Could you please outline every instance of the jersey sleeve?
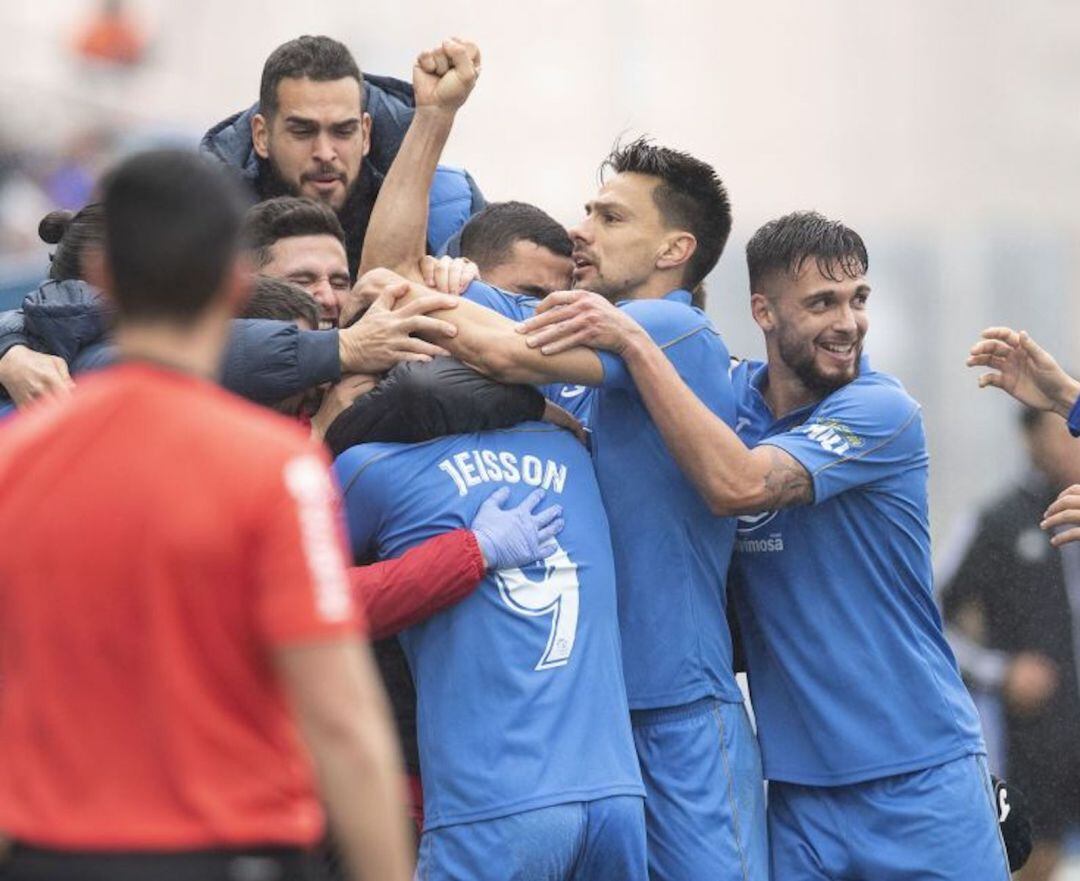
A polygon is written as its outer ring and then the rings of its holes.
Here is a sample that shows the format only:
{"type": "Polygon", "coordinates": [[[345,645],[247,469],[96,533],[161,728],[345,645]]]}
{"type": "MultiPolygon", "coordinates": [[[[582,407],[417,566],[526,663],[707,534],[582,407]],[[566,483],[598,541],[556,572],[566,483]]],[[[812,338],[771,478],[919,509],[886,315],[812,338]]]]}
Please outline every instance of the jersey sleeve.
{"type": "Polygon", "coordinates": [[[355,608],[350,594],[338,497],[325,455],[312,449],[289,456],[272,484],[269,497],[260,500],[253,566],[256,589],[256,611],[258,627],[268,643],[276,645],[358,634],[364,626],[362,615],[355,608]]]}
{"type": "Polygon", "coordinates": [[[814,503],[819,504],[845,491],[882,480],[922,464],[926,455],[920,407],[901,389],[889,386],[863,384],[857,380],[827,398],[803,424],[784,433],[770,437],[763,443],[784,449],[805,467],[813,479],[814,503]]]}
{"type": "MultiPolygon", "coordinates": [[[[621,304],[621,308],[641,326],[655,343],[662,349],[682,376],[685,372],[681,367],[681,356],[694,346],[686,345],[699,333],[717,334],[709,321],[699,312],[681,303],[662,300],[632,301],[621,304]]],[[[602,387],[612,389],[634,389],[632,377],[622,358],[610,352],[599,351],[604,373],[602,387]]],[[[727,368],[726,361],[722,367],[727,368]]]]}
{"type": "Polygon", "coordinates": [[[433,538],[407,551],[399,558],[351,569],[350,578],[356,603],[365,610],[373,639],[383,639],[426,619],[467,596],[479,585],[485,573],[482,555],[471,530],[460,529],[433,538]]]}
{"type": "Polygon", "coordinates": [[[492,310],[514,321],[523,321],[532,316],[535,312],[536,301],[531,298],[506,292],[480,281],[473,281],[462,295],[463,298],[492,310]]]}
{"type": "Polygon", "coordinates": [[[350,550],[354,560],[369,559],[378,554],[380,520],[377,512],[381,509],[382,487],[382,474],[371,466],[380,457],[376,445],[362,445],[348,448],[334,462],[334,473],[341,491],[350,550]]]}

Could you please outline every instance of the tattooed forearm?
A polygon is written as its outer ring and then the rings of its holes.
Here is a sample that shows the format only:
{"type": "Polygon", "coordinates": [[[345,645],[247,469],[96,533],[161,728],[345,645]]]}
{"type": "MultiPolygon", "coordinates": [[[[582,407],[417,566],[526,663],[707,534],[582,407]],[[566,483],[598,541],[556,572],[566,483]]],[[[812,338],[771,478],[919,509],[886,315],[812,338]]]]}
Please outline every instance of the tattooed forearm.
{"type": "Polygon", "coordinates": [[[769,462],[763,478],[766,501],[765,507],[772,510],[811,503],[814,497],[813,482],[806,468],[785,451],[777,447],[767,446],[762,448],[769,454],[769,462]]]}

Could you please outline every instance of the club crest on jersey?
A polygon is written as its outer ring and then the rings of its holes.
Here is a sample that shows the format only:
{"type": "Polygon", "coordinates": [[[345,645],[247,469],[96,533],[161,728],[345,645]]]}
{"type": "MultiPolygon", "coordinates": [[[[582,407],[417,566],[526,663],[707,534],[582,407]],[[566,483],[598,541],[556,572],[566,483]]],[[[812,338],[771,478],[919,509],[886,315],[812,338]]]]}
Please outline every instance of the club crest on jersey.
{"type": "Polygon", "coordinates": [[[779,532],[775,531],[768,533],[758,532],[764,527],[774,521],[780,511],[767,511],[756,514],[737,517],[737,532],[734,551],[742,553],[770,553],[784,550],[783,535],[779,532]]]}
{"type": "Polygon", "coordinates": [[[742,515],[737,518],[737,531],[740,535],[754,532],[771,522],[778,515],[779,511],[768,511],[750,515],[742,515]]]}

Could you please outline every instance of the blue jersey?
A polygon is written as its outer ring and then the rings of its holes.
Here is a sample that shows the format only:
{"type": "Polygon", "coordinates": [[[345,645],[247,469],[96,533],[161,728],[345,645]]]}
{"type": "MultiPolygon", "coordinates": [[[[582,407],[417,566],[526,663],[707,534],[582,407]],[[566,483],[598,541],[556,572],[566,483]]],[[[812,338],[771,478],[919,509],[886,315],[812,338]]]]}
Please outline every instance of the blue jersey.
{"type": "Polygon", "coordinates": [[[569,433],[542,423],[525,423],[513,429],[447,437],[416,445],[368,444],[348,449],[334,465],[344,490],[351,544],[358,555],[373,551],[381,558],[395,557],[431,537],[469,525],[481,503],[499,486],[511,487],[510,504],[517,504],[537,486],[547,490],[544,504],[561,504],[565,522],[557,551],[536,565],[493,573],[465,600],[399,635],[416,684],[418,733],[425,804],[425,829],[483,820],[557,804],[644,793],[631,736],[620,658],[614,571],[607,522],[588,453],[569,433]]]}
{"type": "Polygon", "coordinates": [[[775,420],[760,390],[768,372],[763,364],[743,362],[733,370],[741,439],[749,445],[770,444],[785,450],[804,466],[813,479],[814,504],[740,518],[734,565],[735,595],[746,648],[751,688],[766,778],[806,785],[844,785],[927,768],[984,750],[976,712],[962,682],[933,599],[927,497],[928,458],[920,408],[893,377],[871,371],[864,358],[860,377],[820,401],[775,420]]]}
{"type": "MultiPolygon", "coordinates": [[[[624,670],[632,710],[680,705],[709,696],[736,703],[742,700],[731,667],[732,649],[726,618],[726,579],[735,533],[735,519],[714,516],[668,451],[639,394],[622,359],[603,352],[604,379],[593,400],[592,423],[594,464],[609,519],[615,556],[624,670]]],[[[734,425],[734,400],[728,372],[729,355],[720,337],[702,311],[690,306],[690,293],[678,290],[661,299],[624,302],[619,305],[650,334],[697,397],[722,420],[734,425]]]]}
{"type": "MultiPolygon", "coordinates": [[[[464,298],[484,306],[519,323],[532,317],[539,302],[535,297],[510,293],[481,282],[474,281],[464,293],[464,298]]],[[[589,428],[593,390],[587,386],[552,383],[538,387],[546,398],[569,412],[585,426],[589,428]]]]}

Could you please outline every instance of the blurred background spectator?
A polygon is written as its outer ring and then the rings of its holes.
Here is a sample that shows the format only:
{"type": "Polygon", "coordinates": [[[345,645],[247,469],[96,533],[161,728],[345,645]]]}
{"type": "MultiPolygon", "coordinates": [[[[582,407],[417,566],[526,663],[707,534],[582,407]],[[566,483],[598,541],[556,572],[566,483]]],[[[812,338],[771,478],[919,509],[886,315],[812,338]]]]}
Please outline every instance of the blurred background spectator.
{"type": "Polygon", "coordinates": [[[1080,481],[1080,447],[1058,415],[1024,408],[1019,414],[1029,467],[1022,477],[959,529],[939,571],[942,604],[961,666],[980,703],[993,752],[992,759],[997,771],[1029,795],[1036,848],[1020,877],[1026,881],[1046,881],[1058,865],[1064,836],[1080,819],[1080,677],[1077,666],[1080,635],[1080,545],[1070,544],[1056,550],[1038,526],[1042,514],[1063,488],[1080,481]]]}

